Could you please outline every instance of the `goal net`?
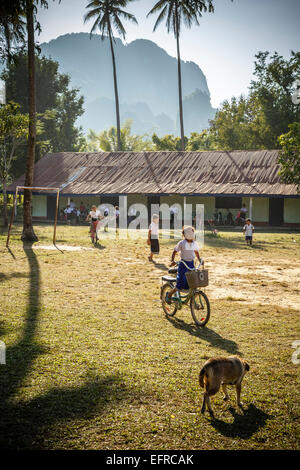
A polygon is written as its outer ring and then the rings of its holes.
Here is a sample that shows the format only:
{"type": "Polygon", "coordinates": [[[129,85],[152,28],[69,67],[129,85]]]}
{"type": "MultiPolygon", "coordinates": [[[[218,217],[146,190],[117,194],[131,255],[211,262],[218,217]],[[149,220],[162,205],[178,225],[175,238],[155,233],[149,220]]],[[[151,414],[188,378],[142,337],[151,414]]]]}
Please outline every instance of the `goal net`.
{"type": "Polygon", "coordinates": [[[18,194],[22,191],[26,189],[37,192],[43,192],[47,193],[52,192],[56,193],[56,198],[55,215],[54,219],[53,240],[54,246],[56,242],[56,231],[58,215],[59,200],[60,190],[59,188],[47,187],[42,187],[20,186],[16,186],[13,202],[13,206],[9,225],[6,243],[6,247],[8,247],[12,228],[17,209],[17,202],[18,194]]]}

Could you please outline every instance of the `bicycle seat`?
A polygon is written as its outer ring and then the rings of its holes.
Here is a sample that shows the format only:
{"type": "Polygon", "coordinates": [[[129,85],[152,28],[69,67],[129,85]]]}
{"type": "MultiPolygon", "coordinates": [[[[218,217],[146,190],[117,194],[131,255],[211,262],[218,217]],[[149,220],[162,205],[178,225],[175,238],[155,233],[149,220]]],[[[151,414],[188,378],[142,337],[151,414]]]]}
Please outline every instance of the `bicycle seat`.
{"type": "Polygon", "coordinates": [[[178,268],[176,267],[172,268],[171,267],[168,271],[169,274],[177,274],[178,270],[178,268]]]}
{"type": "Polygon", "coordinates": [[[176,282],[176,278],[175,278],[171,276],[166,275],[162,276],[162,280],[169,282],[176,282]]]}

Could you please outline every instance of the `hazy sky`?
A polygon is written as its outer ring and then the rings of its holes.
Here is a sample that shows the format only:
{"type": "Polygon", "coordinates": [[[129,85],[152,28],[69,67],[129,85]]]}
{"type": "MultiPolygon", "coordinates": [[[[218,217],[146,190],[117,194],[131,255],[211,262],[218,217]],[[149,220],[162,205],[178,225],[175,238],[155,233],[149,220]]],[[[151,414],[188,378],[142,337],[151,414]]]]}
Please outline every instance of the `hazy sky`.
{"type": "MultiPolygon", "coordinates": [[[[224,100],[247,92],[252,77],[254,57],[257,52],[261,50],[276,51],[288,59],[291,50],[300,51],[300,0],[232,0],[214,0],[215,13],[204,13],[199,27],[195,26],[190,29],[183,29],[181,37],[181,56],[183,60],[196,62],[201,68],[206,76],[211,94],[212,106],[217,107],[224,100]]],[[[39,10],[38,18],[42,27],[42,32],[38,38],[39,42],[45,42],[67,33],[75,32],[90,31],[92,23],[83,24],[83,17],[88,0],[62,0],[53,2],[49,0],[49,10],[39,10]]],[[[139,38],[149,39],[155,42],[172,56],[176,56],[176,43],[173,35],[167,33],[163,23],[153,34],[154,16],[146,18],[147,14],[157,0],[135,0],[127,9],[136,16],[139,26],[124,22],[127,31],[126,42],[128,43],[139,38]]]]}

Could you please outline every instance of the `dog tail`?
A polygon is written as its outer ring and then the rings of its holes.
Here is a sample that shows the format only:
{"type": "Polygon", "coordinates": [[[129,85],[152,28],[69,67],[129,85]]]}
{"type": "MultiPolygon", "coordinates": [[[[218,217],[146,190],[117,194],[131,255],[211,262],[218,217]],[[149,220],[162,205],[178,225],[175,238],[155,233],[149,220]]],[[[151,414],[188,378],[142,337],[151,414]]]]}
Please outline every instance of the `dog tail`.
{"type": "Polygon", "coordinates": [[[204,378],[206,375],[206,366],[204,366],[201,370],[199,376],[199,382],[201,387],[204,388],[204,378]]]}

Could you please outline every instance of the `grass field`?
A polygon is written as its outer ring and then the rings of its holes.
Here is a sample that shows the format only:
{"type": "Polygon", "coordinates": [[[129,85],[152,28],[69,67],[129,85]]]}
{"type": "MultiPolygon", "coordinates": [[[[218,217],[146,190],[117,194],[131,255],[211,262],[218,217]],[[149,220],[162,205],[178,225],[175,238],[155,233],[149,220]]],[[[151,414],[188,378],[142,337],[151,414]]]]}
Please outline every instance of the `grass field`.
{"type": "Polygon", "coordinates": [[[292,362],[293,342],[300,339],[299,323],[300,233],[256,233],[253,248],[246,247],[240,232],[225,232],[216,237],[207,235],[202,253],[210,273],[210,285],[206,290],[211,302],[211,319],[204,329],[196,329],[188,308],[181,310],[174,318],[166,318],[159,303],[161,275],[167,271],[174,240],[161,240],[161,255],[152,264],[147,260],[148,248],[144,240],[114,240],[102,238],[99,248],[92,248],[87,235],[87,227],[58,226],[56,244],[84,248],[77,251],[63,249],[45,250],[42,245],[51,245],[52,226],[36,226],[40,240],[38,244],[23,246],[19,239],[20,227],[14,229],[9,252],[5,247],[6,232],[2,230],[0,252],[1,307],[0,338],[6,345],[6,364],[0,365],[0,444],[1,448],[41,449],[299,449],[299,364],[292,362]],[[212,400],[215,417],[200,414],[202,391],[197,382],[201,366],[210,356],[238,354],[249,362],[250,370],[243,381],[242,396],[244,412],[236,407],[234,387],[229,388],[230,401],[225,403],[220,391],[212,400]]]}

